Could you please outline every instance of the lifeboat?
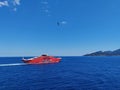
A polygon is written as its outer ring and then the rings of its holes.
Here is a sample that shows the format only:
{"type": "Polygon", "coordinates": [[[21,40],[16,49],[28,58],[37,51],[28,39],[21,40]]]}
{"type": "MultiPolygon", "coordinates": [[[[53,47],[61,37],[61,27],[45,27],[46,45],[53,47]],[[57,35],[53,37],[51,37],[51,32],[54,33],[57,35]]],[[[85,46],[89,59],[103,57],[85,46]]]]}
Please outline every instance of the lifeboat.
{"type": "Polygon", "coordinates": [[[57,58],[52,56],[42,55],[41,56],[27,59],[22,58],[24,59],[21,60],[25,63],[30,64],[41,64],[54,63],[59,63],[61,59],[62,58],[57,58]]]}

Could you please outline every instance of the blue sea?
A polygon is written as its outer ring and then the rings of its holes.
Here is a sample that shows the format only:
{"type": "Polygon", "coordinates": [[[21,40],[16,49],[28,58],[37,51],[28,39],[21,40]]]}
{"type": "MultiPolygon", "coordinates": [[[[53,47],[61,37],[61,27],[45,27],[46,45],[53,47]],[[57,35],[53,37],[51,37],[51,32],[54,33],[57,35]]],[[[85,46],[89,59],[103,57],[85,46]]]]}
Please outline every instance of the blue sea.
{"type": "Polygon", "coordinates": [[[0,90],[120,90],[120,57],[82,57],[73,56],[75,57],[69,56],[67,57],[63,56],[61,62],[59,63],[53,64],[33,65],[27,65],[25,64],[21,61],[22,57],[0,57],[0,90]]]}

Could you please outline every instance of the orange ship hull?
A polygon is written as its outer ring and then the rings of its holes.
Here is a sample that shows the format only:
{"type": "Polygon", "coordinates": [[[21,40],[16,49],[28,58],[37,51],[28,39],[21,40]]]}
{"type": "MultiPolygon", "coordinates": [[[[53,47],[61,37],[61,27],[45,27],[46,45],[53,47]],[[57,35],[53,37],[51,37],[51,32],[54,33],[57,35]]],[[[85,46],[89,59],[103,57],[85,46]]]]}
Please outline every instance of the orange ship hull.
{"type": "Polygon", "coordinates": [[[36,57],[28,59],[22,59],[23,62],[29,64],[41,64],[52,63],[56,63],[60,62],[61,58],[57,58],[52,56],[43,55],[39,57],[36,57]]]}

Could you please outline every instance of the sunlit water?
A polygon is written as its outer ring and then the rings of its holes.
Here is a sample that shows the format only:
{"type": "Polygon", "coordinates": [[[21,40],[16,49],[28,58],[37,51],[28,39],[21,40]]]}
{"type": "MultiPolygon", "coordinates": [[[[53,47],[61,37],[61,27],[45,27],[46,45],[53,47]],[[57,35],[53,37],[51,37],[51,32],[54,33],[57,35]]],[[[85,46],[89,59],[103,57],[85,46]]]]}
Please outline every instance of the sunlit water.
{"type": "Polygon", "coordinates": [[[0,60],[0,90],[120,90],[120,57],[62,57],[62,61],[60,63],[54,64],[34,65],[27,65],[22,62],[20,57],[16,57],[6,58],[1,57],[0,60]]]}

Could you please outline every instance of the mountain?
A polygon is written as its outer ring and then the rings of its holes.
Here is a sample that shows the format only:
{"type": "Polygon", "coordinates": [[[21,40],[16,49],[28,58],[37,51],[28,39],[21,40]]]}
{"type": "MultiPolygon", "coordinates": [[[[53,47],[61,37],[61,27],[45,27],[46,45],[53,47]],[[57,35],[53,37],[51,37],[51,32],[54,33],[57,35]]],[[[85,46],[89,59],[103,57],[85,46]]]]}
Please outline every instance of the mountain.
{"type": "Polygon", "coordinates": [[[110,51],[99,51],[88,54],[84,55],[85,56],[120,56],[120,49],[116,49],[118,50],[110,51]]]}

